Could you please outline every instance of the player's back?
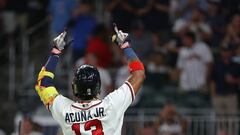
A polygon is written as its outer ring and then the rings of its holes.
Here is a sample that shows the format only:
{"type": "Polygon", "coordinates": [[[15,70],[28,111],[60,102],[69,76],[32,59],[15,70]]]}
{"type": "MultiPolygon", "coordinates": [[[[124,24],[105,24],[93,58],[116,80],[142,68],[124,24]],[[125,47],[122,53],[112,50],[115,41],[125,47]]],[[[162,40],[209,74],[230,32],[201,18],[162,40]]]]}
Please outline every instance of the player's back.
{"type": "Polygon", "coordinates": [[[65,97],[60,95],[56,97],[52,106],[50,109],[55,120],[57,120],[61,127],[65,135],[120,135],[122,126],[124,113],[127,108],[131,103],[134,97],[133,96],[131,85],[127,82],[118,89],[111,93],[106,97],[102,100],[93,100],[89,102],[75,102],[65,97]]]}

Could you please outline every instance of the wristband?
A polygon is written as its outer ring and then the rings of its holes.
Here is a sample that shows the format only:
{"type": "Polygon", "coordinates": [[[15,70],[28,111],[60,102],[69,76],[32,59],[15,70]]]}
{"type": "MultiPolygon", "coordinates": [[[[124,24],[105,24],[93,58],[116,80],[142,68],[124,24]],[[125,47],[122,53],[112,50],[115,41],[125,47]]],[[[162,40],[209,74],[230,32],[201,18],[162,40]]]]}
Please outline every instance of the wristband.
{"type": "Polygon", "coordinates": [[[44,67],[47,69],[45,70],[53,73],[55,71],[59,58],[59,56],[54,54],[51,54],[49,57],[47,62],[44,67]]]}
{"type": "Polygon", "coordinates": [[[134,51],[131,47],[126,47],[128,48],[123,49],[123,53],[127,60],[131,60],[136,59],[138,58],[134,51]]]}
{"type": "Polygon", "coordinates": [[[128,69],[129,67],[129,71],[130,73],[138,70],[144,70],[144,65],[139,61],[134,61],[130,63],[129,62],[128,69]]]}
{"type": "Polygon", "coordinates": [[[57,55],[61,54],[61,50],[56,49],[58,48],[53,48],[51,52],[52,54],[56,54],[57,55]]]}

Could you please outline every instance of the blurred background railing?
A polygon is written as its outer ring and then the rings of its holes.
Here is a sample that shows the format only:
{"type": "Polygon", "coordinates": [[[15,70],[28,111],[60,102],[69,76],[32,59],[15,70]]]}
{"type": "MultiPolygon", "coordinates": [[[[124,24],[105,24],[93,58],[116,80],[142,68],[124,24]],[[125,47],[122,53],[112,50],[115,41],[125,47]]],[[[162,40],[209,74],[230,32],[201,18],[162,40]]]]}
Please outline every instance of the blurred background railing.
{"type": "MultiPolygon", "coordinates": [[[[214,111],[210,109],[198,109],[194,110],[184,109],[178,109],[181,114],[186,119],[185,135],[211,135],[226,134],[237,135],[239,130],[240,119],[239,118],[239,114],[237,114],[225,117],[217,117],[214,111]]],[[[122,135],[145,134],[152,135],[156,134],[156,130],[160,130],[160,128],[153,128],[159,118],[158,116],[161,109],[153,108],[142,108],[140,109],[130,109],[128,110],[124,119],[124,124],[122,130],[122,135]]],[[[44,126],[43,127],[44,134],[49,135],[56,134],[60,131],[60,127],[59,127],[57,122],[49,115],[38,114],[33,117],[34,121],[44,126]]],[[[22,116],[18,114],[15,121],[20,120],[22,116]]],[[[16,127],[20,123],[16,122],[16,127]]],[[[178,125],[177,120],[175,125],[178,125]]],[[[178,131],[177,127],[175,130],[178,131]]],[[[165,130],[170,130],[166,128],[165,130]]]]}

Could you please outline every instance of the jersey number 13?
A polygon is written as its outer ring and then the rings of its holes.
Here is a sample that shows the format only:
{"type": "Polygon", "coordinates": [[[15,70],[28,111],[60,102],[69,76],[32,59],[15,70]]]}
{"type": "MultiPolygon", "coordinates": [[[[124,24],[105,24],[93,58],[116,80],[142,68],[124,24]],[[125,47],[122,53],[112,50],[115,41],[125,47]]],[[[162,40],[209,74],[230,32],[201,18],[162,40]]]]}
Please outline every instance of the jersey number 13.
{"type": "MultiPolygon", "coordinates": [[[[96,119],[94,120],[88,121],[85,123],[84,124],[84,130],[87,131],[91,130],[91,127],[95,127],[94,131],[93,129],[92,131],[92,135],[104,135],[102,126],[101,121],[100,121],[96,119]]],[[[81,135],[80,126],[80,124],[78,123],[76,123],[72,125],[72,129],[75,133],[77,135],[81,135]]]]}

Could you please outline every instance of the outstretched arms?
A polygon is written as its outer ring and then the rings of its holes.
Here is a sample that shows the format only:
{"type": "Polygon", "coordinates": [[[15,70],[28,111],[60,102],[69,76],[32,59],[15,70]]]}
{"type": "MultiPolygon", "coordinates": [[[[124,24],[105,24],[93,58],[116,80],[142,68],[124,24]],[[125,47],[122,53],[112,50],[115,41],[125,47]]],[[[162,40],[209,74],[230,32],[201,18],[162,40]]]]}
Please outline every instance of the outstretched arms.
{"type": "Polygon", "coordinates": [[[128,79],[127,81],[132,85],[135,95],[136,94],[140,88],[145,78],[145,72],[143,64],[141,62],[137,56],[134,51],[130,46],[130,40],[128,36],[128,33],[123,33],[120,29],[119,31],[117,27],[114,23],[114,29],[116,33],[116,35],[113,35],[112,40],[115,43],[123,50],[123,53],[126,58],[128,62],[129,71],[131,74],[128,79]]]}
{"type": "Polygon", "coordinates": [[[66,34],[66,30],[57,37],[53,40],[53,47],[50,55],[47,62],[46,63],[42,68],[38,76],[37,83],[35,87],[35,88],[43,103],[47,106],[51,105],[53,102],[55,98],[55,97],[59,95],[56,89],[53,84],[54,74],[55,69],[57,65],[58,59],[59,61],[59,56],[66,45],[64,39],[67,33],[66,34]]]}

